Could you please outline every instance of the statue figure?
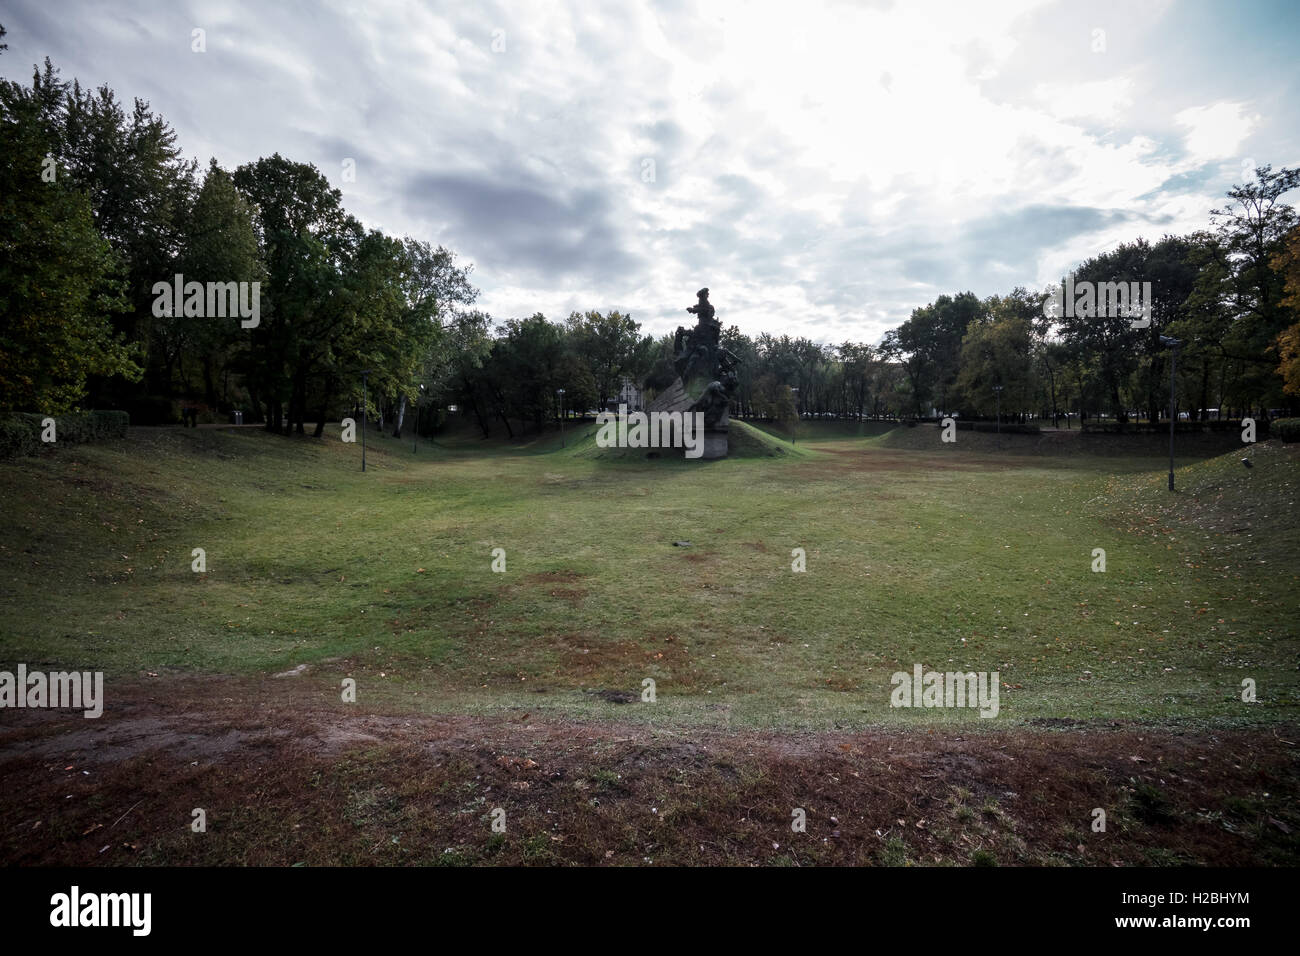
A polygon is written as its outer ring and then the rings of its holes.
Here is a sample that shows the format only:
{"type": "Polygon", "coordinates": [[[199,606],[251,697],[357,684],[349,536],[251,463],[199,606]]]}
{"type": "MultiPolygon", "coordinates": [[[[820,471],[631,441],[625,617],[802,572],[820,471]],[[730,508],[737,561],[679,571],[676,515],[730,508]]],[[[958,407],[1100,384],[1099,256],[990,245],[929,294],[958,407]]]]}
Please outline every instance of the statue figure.
{"type": "MultiPolygon", "coordinates": [[[[728,412],[739,388],[738,369],[741,363],[739,357],[721,344],[722,326],[709,299],[709,288],[702,288],[697,293],[697,304],[686,309],[688,313],[696,316],[697,322],[693,328],[678,326],[672,340],[671,366],[681,387],[672,401],[682,401],[679,410],[704,413],[705,428],[726,432],[728,412]]],[[[725,456],[725,441],[724,437],[721,454],[725,456]]]]}
{"type": "Polygon", "coordinates": [[[686,357],[684,341],[689,334],[687,329],[682,326],[678,326],[675,333],[673,351],[674,363],[686,357]]]}
{"type": "Polygon", "coordinates": [[[724,347],[719,347],[717,351],[717,364],[720,371],[725,374],[730,374],[735,372],[739,364],[739,358],[732,352],[724,347]]]}
{"type": "MultiPolygon", "coordinates": [[[[690,330],[679,326],[674,337],[673,364],[684,384],[698,378],[717,379],[720,372],[719,368],[721,323],[715,318],[715,309],[708,300],[709,290],[703,287],[697,294],[698,304],[687,308],[687,312],[697,316],[697,326],[690,330]]],[[[732,355],[733,364],[730,371],[734,372],[734,355],[732,355]]]]}
{"type": "Polygon", "coordinates": [[[707,287],[697,291],[697,306],[688,307],[686,312],[697,315],[699,327],[704,327],[710,324],[717,324],[715,318],[715,309],[708,300],[709,290],[707,287]]]}
{"type": "Polygon", "coordinates": [[[728,412],[730,400],[726,387],[719,381],[711,381],[698,400],[690,407],[691,412],[704,412],[704,422],[707,429],[717,426],[728,412]]]}

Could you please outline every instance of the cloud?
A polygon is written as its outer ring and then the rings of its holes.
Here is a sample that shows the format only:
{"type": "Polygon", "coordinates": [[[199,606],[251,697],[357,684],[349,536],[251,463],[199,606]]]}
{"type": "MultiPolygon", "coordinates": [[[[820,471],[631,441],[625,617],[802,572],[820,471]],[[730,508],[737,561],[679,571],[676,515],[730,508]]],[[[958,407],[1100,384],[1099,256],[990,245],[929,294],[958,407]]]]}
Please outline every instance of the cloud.
{"type": "Polygon", "coordinates": [[[643,2],[594,7],[578,0],[460,5],[322,3],[308,8],[246,1],[136,8],[127,18],[91,0],[69,0],[53,12],[40,0],[18,0],[4,16],[11,50],[0,58],[0,72],[23,82],[44,55],[85,84],[109,83],[125,101],[142,96],[175,125],[186,154],[234,166],[274,152],[316,165],[342,189],[347,208],[367,223],[446,245],[474,264],[481,305],[498,317],[620,307],[660,334],[680,324],[697,288],[709,285],[721,319],[746,331],[872,341],[937,295],[969,289],[983,295],[1044,283],[1117,242],[1203,227],[1227,187],[1241,179],[1241,152],[1276,166],[1291,162],[1300,139],[1285,80],[1292,70],[1284,43],[1229,65],[1218,38],[1226,31],[1258,32],[1270,15],[1262,6],[1188,11],[1178,5],[1107,3],[1095,8],[1031,0],[979,4],[807,2],[795,8],[739,2],[643,2]],[[189,52],[193,27],[207,29],[208,53],[189,52]],[[1106,51],[1094,54],[1092,30],[1106,28],[1106,51]],[[346,158],[356,160],[356,181],[341,180],[346,158]]]}
{"type": "Polygon", "coordinates": [[[1258,124],[1258,117],[1245,115],[1245,104],[1221,102],[1205,106],[1190,107],[1177,113],[1174,118],[1177,124],[1187,128],[1184,142],[1187,150],[1194,159],[1201,162],[1235,156],[1244,141],[1258,124]]]}
{"type": "Polygon", "coordinates": [[[593,282],[624,282],[633,277],[640,261],[624,247],[622,234],[611,218],[611,202],[605,193],[595,189],[566,190],[558,185],[529,180],[517,170],[507,173],[419,173],[408,179],[402,191],[411,206],[433,220],[447,223],[441,231],[465,237],[479,253],[480,268],[514,272],[533,272],[535,282],[545,282],[550,278],[578,276],[593,282]]]}

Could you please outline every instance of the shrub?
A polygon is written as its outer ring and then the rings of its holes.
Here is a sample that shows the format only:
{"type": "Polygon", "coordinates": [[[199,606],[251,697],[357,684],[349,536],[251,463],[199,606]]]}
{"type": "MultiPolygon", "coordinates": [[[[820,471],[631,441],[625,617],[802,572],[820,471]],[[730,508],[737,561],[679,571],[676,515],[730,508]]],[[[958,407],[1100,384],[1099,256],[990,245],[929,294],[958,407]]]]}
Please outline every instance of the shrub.
{"type": "Polygon", "coordinates": [[[1027,423],[1003,422],[999,429],[998,422],[992,422],[978,421],[973,424],[973,431],[982,432],[1039,435],[1041,431],[1039,425],[1027,423]]]}
{"type": "Polygon", "coordinates": [[[1278,438],[1285,442],[1291,442],[1300,441],[1300,418],[1286,418],[1272,421],[1269,430],[1270,437],[1278,438]]]}
{"type": "MultiPolygon", "coordinates": [[[[125,411],[105,410],[73,413],[55,416],[56,439],[59,444],[73,444],[126,438],[129,416],[125,411]]],[[[0,419],[0,457],[13,457],[35,454],[44,444],[41,440],[43,422],[48,416],[38,413],[17,413],[0,419]]]]}
{"type": "Polygon", "coordinates": [[[27,417],[15,414],[0,418],[0,457],[8,458],[34,454],[40,446],[38,421],[35,428],[27,417]]]}

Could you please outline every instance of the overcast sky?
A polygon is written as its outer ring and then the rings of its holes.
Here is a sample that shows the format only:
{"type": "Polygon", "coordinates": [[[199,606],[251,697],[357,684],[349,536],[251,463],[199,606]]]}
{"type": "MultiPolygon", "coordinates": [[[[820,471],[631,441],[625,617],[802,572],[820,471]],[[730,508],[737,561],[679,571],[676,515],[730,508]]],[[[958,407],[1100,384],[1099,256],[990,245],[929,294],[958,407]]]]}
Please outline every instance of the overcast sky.
{"type": "Polygon", "coordinates": [[[724,324],[833,342],[872,341],[940,294],[970,289],[980,295],[1046,285],[1079,261],[1127,240],[1202,229],[1225,191],[1254,163],[1300,166],[1300,3],[1145,2],[851,3],[528,2],[510,3],[101,2],[93,0],[9,0],[0,19],[9,32],[0,73],[23,81],[47,54],[68,78],[145,99],[177,129],[185,155],[231,167],[274,152],[316,165],[343,191],[345,206],[369,225],[446,245],[474,265],[481,306],[500,319],[541,312],[556,320],[575,310],[621,308],[657,334],[694,320],[683,311],[705,284],[724,324]],[[194,29],[205,30],[206,52],[192,52],[194,29]],[[343,181],[348,158],[355,160],[356,182],[343,181]]]}

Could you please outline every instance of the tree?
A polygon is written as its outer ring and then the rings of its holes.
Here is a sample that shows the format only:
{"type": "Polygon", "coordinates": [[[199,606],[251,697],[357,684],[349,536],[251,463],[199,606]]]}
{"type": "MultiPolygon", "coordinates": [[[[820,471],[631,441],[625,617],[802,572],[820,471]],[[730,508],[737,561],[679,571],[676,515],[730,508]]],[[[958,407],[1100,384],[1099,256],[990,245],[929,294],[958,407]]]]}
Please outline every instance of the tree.
{"type": "Polygon", "coordinates": [[[754,387],[754,412],[758,417],[781,422],[792,421],[799,416],[794,393],[789,384],[774,373],[768,371],[756,381],[754,387]]]}
{"type": "Polygon", "coordinates": [[[1128,283],[1141,281],[1150,247],[1145,240],[1139,239],[1134,243],[1122,244],[1114,250],[1089,259],[1074,271],[1075,284],[1091,283],[1096,295],[1092,310],[1069,302],[1057,319],[1064,341],[1082,356],[1096,363],[1105,390],[1106,402],[1117,421],[1128,421],[1128,405],[1121,393],[1138,367],[1143,336],[1133,323],[1134,315],[1103,307],[1103,287],[1114,282],[1123,285],[1127,293],[1128,283]]]}
{"type": "Polygon", "coordinates": [[[838,356],[843,368],[843,379],[846,390],[848,406],[859,421],[863,418],[870,391],[872,369],[875,361],[875,353],[869,345],[846,342],[838,347],[838,356]]]}
{"type": "Polygon", "coordinates": [[[971,322],[984,316],[984,306],[972,292],[964,292],[954,297],[943,295],[927,306],[914,310],[910,318],[897,329],[886,335],[881,347],[892,360],[899,362],[911,385],[912,398],[916,415],[923,415],[927,404],[936,401],[941,411],[949,410],[949,390],[955,384],[960,364],[962,341],[971,322]]]}
{"type": "MultiPolygon", "coordinates": [[[[1280,304],[1290,311],[1292,319],[1300,315],[1300,225],[1291,229],[1279,250],[1270,261],[1271,266],[1282,278],[1285,295],[1280,304]]],[[[1280,360],[1276,373],[1283,378],[1285,394],[1300,396],[1300,322],[1296,322],[1279,334],[1276,344],[1280,360]]]]}
{"type": "Polygon", "coordinates": [[[574,351],[568,351],[561,357],[557,370],[557,378],[565,392],[562,401],[558,402],[560,415],[574,410],[583,411],[594,406],[600,401],[597,381],[586,361],[574,351]]]}
{"type": "Polygon", "coordinates": [[[438,360],[431,374],[431,390],[441,403],[467,405],[474,414],[485,439],[490,435],[488,396],[484,392],[483,367],[494,347],[490,332],[491,320],[487,314],[476,311],[467,312],[455,311],[444,329],[444,347],[438,355],[438,360]]]}
{"type": "Polygon", "coordinates": [[[1202,237],[1198,276],[1190,306],[1195,322],[1190,331],[1232,366],[1232,377],[1237,395],[1244,402],[1266,405],[1280,395],[1279,383],[1273,374],[1279,362],[1275,351],[1279,335],[1294,321],[1294,313],[1284,305],[1284,278],[1270,263],[1283,249],[1284,238],[1297,224],[1296,209],[1279,201],[1282,195],[1300,186],[1300,169],[1283,168],[1274,174],[1269,164],[1255,169],[1255,180],[1228,190],[1229,204],[1211,212],[1214,233],[1202,237]]]}
{"type": "MultiPolygon", "coordinates": [[[[78,81],[62,85],[47,61],[45,75],[33,79],[45,98],[63,92],[58,133],[60,162],[66,165],[73,183],[88,194],[97,230],[110,243],[124,264],[128,307],[114,323],[132,342],[149,343],[154,323],[152,285],[169,277],[180,247],[182,225],[194,201],[196,162],[183,160],[174,130],[142,100],[135,99],[129,114],[106,84],[93,91],[83,89],[78,81]]],[[[109,382],[93,382],[92,389],[98,398],[123,399],[120,388],[109,382]]],[[[158,389],[156,362],[146,374],[158,389]]]]}
{"type": "Polygon", "coordinates": [[[559,407],[555,389],[560,387],[560,365],[565,353],[563,330],[538,313],[526,319],[509,320],[493,354],[494,390],[505,406],[504,413],[525,422],[532,421],[536,430],[541,431],[545,419],[559,407]]]}
{"type": "Polygon", "coordinates": [[[1031,353],[1033,349],[1033,325],[1030,319],[1005,306],[994,297],[991,319],[971,323],[963,341],[959,375],[955,386],[964,399],[978,414],[987,415],[1000,404],[1003,411],[1014,414],[1031,407],[1036,390],[1031,353]],[[1001,387],[1000,401],[994,387],[1001,387]]]}
{"type": "MultiPolygon", "coordinates": [[[[183,223],[181,243],[175,267],[188,281],[261,283],[266,278],[258,247],[254,211],[235,186],[232,177],[212,160],[200,189],[183,223]]],[[[232,316],[222,319],[210,316],[198,320],[178,314],[158,319],[154,326],[155,347],[162,357],[164,370],[163,386],[171,387],[173,366],[182,365],[182,385],[186,384],[182,361],[187,352],[199,355],[205,399],[210,406],[218,405],[216,380],[248,342],[247,332],[241,328],[239,317],[232,316]]]]}
{"type": "Polygon", "coordinates": [[[120,262],[109,244],[96,233],[90,203],[55,160],[41,96],[8,81],[0,81],[0,149],[6,158],[0,172],[0,412],[22,409],[55,414],[75,408],[85,395],[90,375],[119,376],[135,382],[141,375],[139,350],[129,346],[113,330],[111,315],[126,310],[120,262]]]}
{"type": "Polygon", "coordinates": [[[319,346],[311,338],[313,316],[333,321],[338,313],[323,308],[341,271],[337,258],[358,247],[362,239],[360,225],[348,219],[341,206],[341,195],[314,166],[288,161],[278,154],[238,167],[233,182],[258,211],[258,234],[261,257],[267,268],[270,314],[263,313],[260,325],[250,330],[250,344],[245,372],[254,404],[264,404],[266,429],[280,432],[282,418],[297,415],[296,427],[301,431],[306,375],[313,350],[319,346]],[[285,414],[286,402],[290,405],[290,416],[285,414]]]}
{"type": "Polygon", "coordinates": [[[400,438],[408,396],[414,398],[417,390],[415,384],[427,382],[441,362],[438,351],[443,335],[443,323],[452,321],[460,308],[472,304],[479,293],[468,280],[473,266],[458,267],[454,253],[441,246],[434,249],[429,243],[408,238],[403,240],[399,286],[403,298],[397,326],[392,332],[394,345],[405,358],[398,361],[398,365],[410,368],[415,380],[412,387],[401,389],[393,436],[400,438]]]}
{"type": "Polygon", "coordinates": [[[643,372],[648,369],[636,367],[644,361],[649,348],[638,335],[640,324],[615,310],[603,315],[597,311],[582,313],[573,312],[568,319],[569,334],[573,337],[576,350],[587,366],[595,381],[600,410],[607,410],[610,402],[621,390],[624,378],[635,372],[643,372]]]}

